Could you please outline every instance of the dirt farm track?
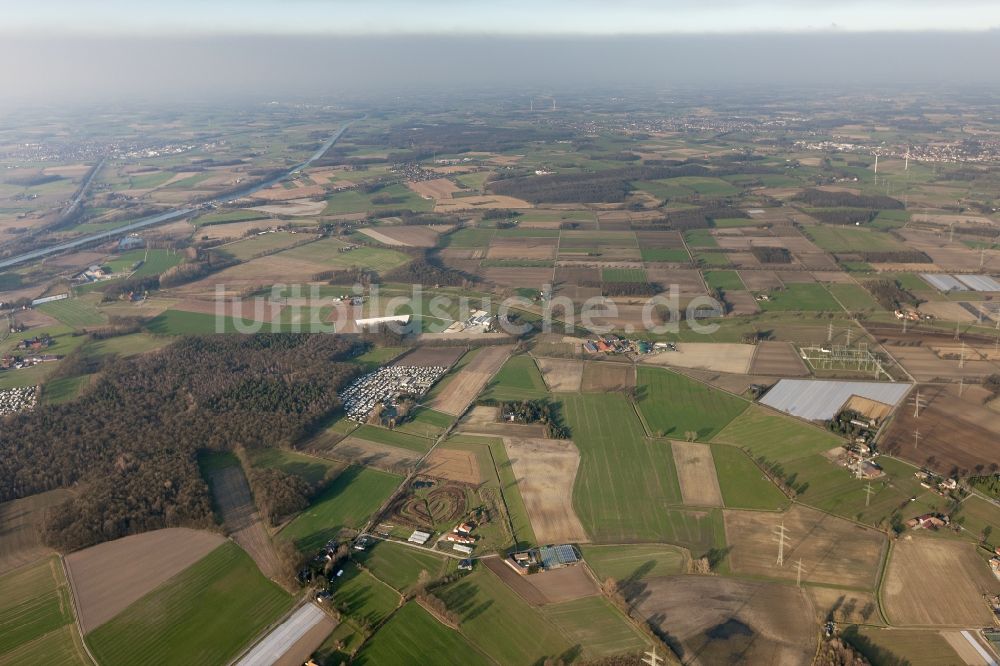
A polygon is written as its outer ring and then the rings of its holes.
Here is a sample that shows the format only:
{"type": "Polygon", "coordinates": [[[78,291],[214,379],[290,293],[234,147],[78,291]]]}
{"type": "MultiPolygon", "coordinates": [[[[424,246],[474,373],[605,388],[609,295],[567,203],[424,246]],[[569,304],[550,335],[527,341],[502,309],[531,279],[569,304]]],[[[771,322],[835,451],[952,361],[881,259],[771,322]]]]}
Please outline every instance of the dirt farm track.
{"type": "Polygon", "coordinates": [[[111,619],[130,605],[225,542],[224,537],[215,533],[184,528],[168,528],[107,542],[67,555],[65,560],[73,593],[76,600],[80,625],[84,635],[111,619]]]}

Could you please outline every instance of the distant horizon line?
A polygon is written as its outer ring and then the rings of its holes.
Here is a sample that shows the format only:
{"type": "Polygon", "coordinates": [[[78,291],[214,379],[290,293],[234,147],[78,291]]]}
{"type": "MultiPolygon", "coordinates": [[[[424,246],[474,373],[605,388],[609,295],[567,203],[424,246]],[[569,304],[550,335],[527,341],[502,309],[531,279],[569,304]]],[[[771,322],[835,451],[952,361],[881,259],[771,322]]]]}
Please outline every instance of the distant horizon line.
{"type": "Polygon", "coordinates": [[[980,35],[1000,31],[1000,24],[983,27],[951,28],[849,28],[842,26],[827,26],[811,28],[780,29],[770,28],[739,30],[696,31],[692,30],[599,32],[595,31],[551,32],[536,31],[526,32],[472,30],[385,30],[381,31],[329,30],[250,31],[217,29],[199,29],[190,31],[130,30],[88,30],[0,28],[0,36],[7,38],[53,39],[65,37],[139,39],[159,38],[176,39],[210,38],[214,37],[279,38],[288,37],[321,38],[335,37],[352,39],[404,37],[459,37],[466,38],[489,37],[516,39],[610,39],[633,38],[793,36],[826,35],[834,36],[869,35],[958,35],[969,34],[980,35]]]}

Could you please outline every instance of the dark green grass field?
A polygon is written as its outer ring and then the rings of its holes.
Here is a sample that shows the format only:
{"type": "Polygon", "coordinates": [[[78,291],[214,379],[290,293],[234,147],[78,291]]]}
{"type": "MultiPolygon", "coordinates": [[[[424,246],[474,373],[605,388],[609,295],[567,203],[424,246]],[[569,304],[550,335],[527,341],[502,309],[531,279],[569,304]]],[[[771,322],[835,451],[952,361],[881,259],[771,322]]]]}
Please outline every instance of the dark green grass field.
{"type": "Polygon", "coordinates": [[[509,359],[489,383],[483,396],[485,398],[499,400],[528,400],[542,398],[547,395],[547,390],[540,373],[533,359],[527,355],[519,355],[509,359]]]}
{"type": "Polygon", "coordinates": [[[435,593],[461,618],[461,632],[469,641],[501,663],[514,664],[535,664],[559,656],[571,648],[571,644],[531,606],[520,597],[485,566],[479,565],[478,570],[435,593]]]}
{"type": "Polygon", "coordinates": [[[618,545],[588,545],[582,546],[583,557],[600,580],[611,578],[617,581],[635,580],[681,574],[685,572],[687,556],[682,549],[673,546],[658,544],[633,544],[625,548],[618,545]]]}
{"type": "Polygon", "coordinates": [[[648,281],[645,269],[629,268],[606,268],[601,271],[602,282],[626,282],[624,283],[637,282],[644,283],[648,281]]]}
{"type": "Polygon", "coordinates": [[[360,570],[356,564],[349,563],[342,568],[344,574],[333,581],[333,604],[338,610],[357,622],[361,622],[376,625],[389,617],[399,604],[400,596],[396,591],[367,572],[360,570]]]}
{"type": "Polygon", "coordinates": [[[400,431],[369,425],[363,425],[352,433],[353,436],[370,441],[395,446],[409,450],[423,453],[429,450],[433,443],[430,439],[400,431]]]}
{"type": "Polygon", "coordinates": [[[770,300],[758,303],[764,312],[784,311],[813,311],[836,312],[843,310],[837,301],[822,284],[814,283],[794,283],[788,285],[783,289],[770,292],[770,300]]]}
{"type": "Polygon", "coordinates": [[[615,543],[642,542],[676,543],[702,551],[720,540],[721,512],[695,512],[671,508],[682,503],[670,446],[665,443],[648,441],[632,405],[620,393],[567,395],[562,400],[564,415],[581,455],[573,496],[574,507],[582,523],[594,541],[615,543]]]}
{"type": "Polygon", "coordinates": [[[561,632],[573,645],[582,645],[584,658],[595,659],[642,651],[647,646],[647,640],[642,633],[632,625],[603,596],[592,596],[556,604],[551,604],[544,607],[542,612],[561,632]]]}
{"type": "Polygon", "coordinates": [[[745,287],[737,272],[730,270],[723,270],[721,271],[705,271],[704,276],[705,282],[709,288],[714,288],[724,290],[743,290],[745,287]]]}
{"type": "Polygon", "coordinates": [[[640,248],[641,253],[641,257],[644,262],[659,262],[682,263],[688,262],[690,258],[686,250],[682,248],[640,248]]]}
{"type": "Polygon", "coordinates": [[[677,438],[683,438],[688,431],[696,431],[700,440],[710,439],[734,418],[746,409],[748,405],[746,401],[668,370],[640,365],[637,369],[638,401],[639,408],[652,434],[677,438]]]}
{"type": "Polygon", "coordinates": [[[344,528],[356,528],[362,526],[370,516],[391,494],[401,481],[401,477],[372,469],[353,466],[343,471],[316,499],[313,504],[279,532],[279,538],[293,543],[303,552],[315,551],[344,528]]]}
{"type": "Polygon", "coordinates": [[[396,428],[396,431],[427,438],[436,438],[448,428],[454,419],[450,415],[425,407],[420,407],[415,412],[412,418],[396,428]]]}
{"type": "Polygon", "coordinates": [[[352,663],[365,666],[381,666],[387,664],[439,664],[443,666],[486,666],[492,662],[474,648],[463,635],[443,625],[414,602],[410,602],[396,612],[362,648],[352,663]]]}
{"type": "Polygon", "coordinates": [[[421,571],[427,571],[433,578],[445,572],[446,564],[445,558],[430,553],[387,541],[378,543],[367,550],[354,555],[354,559],[360,562],[375,576],[400,592],[406,592],[417,581],[421,571]]]}
{"type": "Polygon", "coordinates": [[[712,444],[712,453],[719,483],[726,508],[735,508],[769,510],[777,510],[787,506],[788,500],[780,490],[769,480],[748,455],[737,447],[720,444],[712,444]]]}
{"type": "Polygon", "coordinates": [[[226,663],[267,626],[282,616],[292,605],[292,597],[274,583],[264,578],[248,555],[234,543],[226,543],[189,568],[130,606],[113,619],[90,633],[86,639],[96,658],[104,665],[150,663],[154,654],[156,663],[168,664],[226,663]]]}

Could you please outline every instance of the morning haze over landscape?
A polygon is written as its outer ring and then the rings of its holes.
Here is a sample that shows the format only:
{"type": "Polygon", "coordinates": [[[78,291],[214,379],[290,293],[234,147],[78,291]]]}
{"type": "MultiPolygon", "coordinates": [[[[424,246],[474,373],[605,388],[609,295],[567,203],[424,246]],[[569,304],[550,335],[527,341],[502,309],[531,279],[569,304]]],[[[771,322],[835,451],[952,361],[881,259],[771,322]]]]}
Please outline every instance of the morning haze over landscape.
{"type": "Polygon", "coordinates": [[[236,1],[11,0],[0,14],[0,665],[656,665],[995,666],[1000,662],[1000,17],[1000,4],[985,1],[653,0],[527,2],[255,0],[236,1]]]}

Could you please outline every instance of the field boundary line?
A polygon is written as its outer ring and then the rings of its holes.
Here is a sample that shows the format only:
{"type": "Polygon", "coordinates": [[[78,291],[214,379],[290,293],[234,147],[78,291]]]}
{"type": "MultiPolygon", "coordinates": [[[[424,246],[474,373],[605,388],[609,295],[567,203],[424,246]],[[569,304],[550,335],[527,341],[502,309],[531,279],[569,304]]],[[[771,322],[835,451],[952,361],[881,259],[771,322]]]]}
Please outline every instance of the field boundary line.
{"type": "Polygon", "coordinates": [[[63,555],[59,554],[60,563],[67,581],[73,606],[74,616],[74,622],[78,634],[87,656],[95,666],[99,663],[87,645],[80,621],[80,613],[75,584],[68,566],[63,555]]]}
{"type": "Polygon", "coordinates": [[[227,663],[230,666],[236,664],[254,648],[264,640],[272,633],[274,629],[280,626],[285,622],[297,611],[306,604],[305,595],[302,594],[292,608],[279,618],[266,627],[237,655],[227,663]]]}

